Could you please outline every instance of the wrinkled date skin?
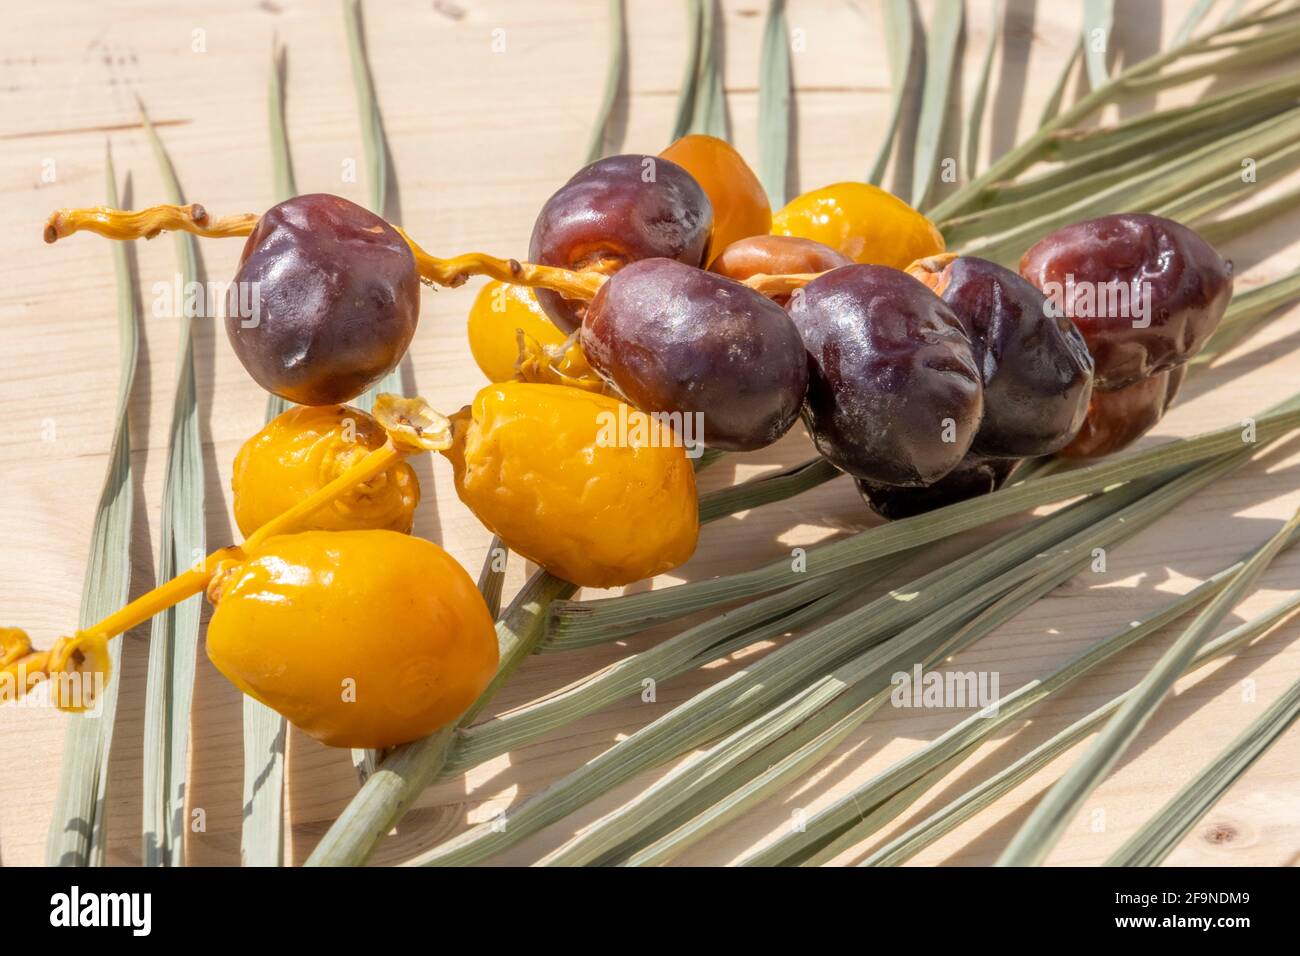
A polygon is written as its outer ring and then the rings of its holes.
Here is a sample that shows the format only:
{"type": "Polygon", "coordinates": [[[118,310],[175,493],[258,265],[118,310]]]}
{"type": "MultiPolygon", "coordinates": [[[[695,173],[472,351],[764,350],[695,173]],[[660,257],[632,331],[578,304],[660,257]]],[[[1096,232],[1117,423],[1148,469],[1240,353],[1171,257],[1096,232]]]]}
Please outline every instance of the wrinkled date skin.
{"type": "Polygon", "coordinates": [[[804,414],[818,450],[837,467],[855,477],[883,484],[914,486],[932,484],[957,466],[970,448],[983,414],[983,386],[967,332],[949,307],[925,285],[900,270],[875,265],[851,265],[821,275],[792,297],[788,310],[806,343],[809,365],[809,387],[804,414]]]}
{"type": "Polygon", "coordinates": [[[1041,240],[1022,257],[1019,272],[1079,326],[1096,364],[1096,388],[1113,391],[1187,362],[1202,347],[1221,319],[1232,295],[1232,267],[1199,235],[1177,222],[1147,214],[1116,214],[1067,226],[1041,240]]]}
{"type": "Polygon", "coordinates": [[[234,351],[251,376],[265,389],[295,404],[314,405],[345,403],[360,394],[399,364],[418,324],[420,283],[412,251],[399,234],[381,218],[348,200],[325,194],[307,194],[280,203],[263,214],[245,244],[228,300],[226,329],[234,351]],[[247,290],[256,290],[251,301],[256,314],[247,316],[247,290]]]}
{"type": "Polygon", "coordinates": [[[591,302],[581,333],[581,345],[591,366],[643,412],[700,413],[703,433],[693,436],[711,447],[732,451],[754,450],[772,443],[788,431],[799,415],[808,382],[808,368],[799,334],[786,312],[769,299],[735,281],[667,259],[656,258],[633,263],[610,277],[591,302]]]}
{"type": "Polygon", "coordinates": [[[560,578],[580,586],[607,588],[644,580],[685,563],[696,549],[699,512],[693,465],[669,428],[616,399],[564,386],[509,381],[480,390],[470,407],[452,417],[458,440],[446,453],[454,468],[457,494],[483,524],[499,536],[505,546],[560,578]],[[611,426],[621,419],[628,424],[624,435],[611,434],[611,426]]]}
{"type": "MultiPolygon", "coordinates": [[[[793,236],[764,235],[745,238],[730,244],[711,262],[710,271],[741,282],[755,275],[794,275],[823,272],[853,263],[852,259],[820,242],[793,236]]],[[[790,295],[772,296],[774,302],[784,305],[789,301],[790,295]]]]}
{"type": "MultiPolygon", "coordinates": [[[[693,177],[677,164],[660,157],[631,154],[604,158],[581,169],[545,203],[535,222],[530,244],[530,258],[533,262],[576,270],[589,269],[611,273],[634,261],[662,257],[699,267],[706,253],[713,225],[713,211],[707,195],[693,177]]],[[[552,291],[539,289],[536,297],[550,319],[565,332],[573,332],[581,324],[587,303],[566,299],[552,291]]]]}
{"type": "Polygon", "coordinates": [[[1123,449],[1135,441],[1158,423],[1176,397],[1187,371],[1187,366],[1183,365],[1117,390],[1093,392],[1084,424],[1073,441],[1060,452],[1061,456],[1074,459],[1098,458],[1123,449]]]}
{"type": "Polygon", "coordinates": [[[974,257],[948,255],[915,262],[907,271],[935,290],[966,327],[984,383],[984,416],[971,448],[974,453],[988,457],[1013,458],[1036,457],[1054,453],[1069,443],[1082,425],[1093,386],[1093,361],[1081,334],[1067,317],[1056,315],[1041,292],[1014,272],[992,262],[974,257]]]}
{"type": "Polygon", "coordinates": [[[877,514],[888,520],[899,520],[987,494],[1000,488],[1019,462],[1019,459],[987,458],[972,454],[963,459],[955,468],[942,478],[930,485],[922,487],[903,487],[878,484],[855,478],[856,486],[863,499],[877,514]]]}
{"type": "MultiPolygon", "coordinates": [[[[371,416],[357,408],[344,405],[323,406],[293,406],[269,422],[242,446],[233,463],[231,483],[235,521],[245,537],[336,479],[372,451],[382,448],[388,437],[382,426],[371,416]]],[[[383,529],[409,534],[420,498],[420,486],[415,470],[404,460],[355,487],[303,519],[298,526],[304,530],[346,530],[383,529]]]]}

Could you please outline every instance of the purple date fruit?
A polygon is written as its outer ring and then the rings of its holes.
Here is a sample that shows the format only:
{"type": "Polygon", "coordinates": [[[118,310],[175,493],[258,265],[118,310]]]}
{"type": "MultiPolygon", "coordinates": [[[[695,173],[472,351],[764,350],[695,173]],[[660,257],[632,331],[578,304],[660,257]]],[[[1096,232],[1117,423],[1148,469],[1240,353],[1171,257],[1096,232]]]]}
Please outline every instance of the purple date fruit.
{"type": "Polygon", "coordinates": [[[876,484],[859,478],[854,481],[865,502],[878,514],[888,520],[899,520],[987,494],[1000,488],[1019,462],[1019,459],[997,458],[984,458],[977,455],[968,455],[947,475],[930,485],[921,487],[906,487],[876,484]]]}
{"type": "Polygon", "coordinates": [[[784,435],[798,418],[807,387],[808,371],[803,344],[793,323],[782,307],[738,282],[669,259],[655,258],[637,261],[618,271],[602,286],[590,304],[581,331],[581,346],[591,366],[638,408],[647,412],[699,414],[703,443],[718,449],[740,452],[764,447],[784,435]]]}
{"type": "Polygon", "coordinates": [[[809,384],[804,414],[818,451],[837,467],[853,476],[880,484],[917,486],[933,484],[959,464],[970,448],[983,416],[983,386],[968,333],[951,309],[925,285],[900,270],[874,265],[849,265],[817,277],[791,298],[788,310],[804,340],[809,361],[809,384]]]}
{"type": "Polygon", "coordinates": [[[1093,361],[1082,336],[1069,319],[1054,313],[1042,293],[1014,272],[988,260],[948,254],[914,262],[907,271],[938,293],[967,328],[984,386],[984,415],[971,450],[984,457],[1017,458],[1045,456],[1061,449],[1071,441],[1083,423],[1093,386],[1093,361]]]}
{"type": "Polygon", "coordinates": [[[1232,294],[1232,266],[1195,232],[1174,221],[1146,214],[1126,213],[1107,216],[1067,226],[1047,236],[1025,253],[1019,272],[1080,328],[1095,362],[1096,388],[1105,391],[1121,388],[1183,364],[1198,352],[1221,320],[1232,294]]]}
{"type": "Polygon", "coordinates": [[[347,402],[362,393],[400,363],[418,324],[420,283],[413,254],[401,236],[381,218],[344,198],[325,194],[307,194],[282,202],[263,214],[245,244],[228,298],[226,330],[237,357],[261,387],[293,403],[322,405],[347,402]]]}
{"type": "MultiPolygon", "coordinates": [[[[579,171],[545,203],[535,222],[530,243],[531,261],[576,270],[595,270],[611,274],[631,262],[652,258],[668,258],[693,266],[702,265],[713,226],[713,212],[710,201],[696,180],[679,165],[660,157],[631,154],[600,159],[579,171]]],[[[587,303],[566,299],[551,290],[538,289],[537,301],[555,324],[568,333],[581,324],[587,303]]]]}

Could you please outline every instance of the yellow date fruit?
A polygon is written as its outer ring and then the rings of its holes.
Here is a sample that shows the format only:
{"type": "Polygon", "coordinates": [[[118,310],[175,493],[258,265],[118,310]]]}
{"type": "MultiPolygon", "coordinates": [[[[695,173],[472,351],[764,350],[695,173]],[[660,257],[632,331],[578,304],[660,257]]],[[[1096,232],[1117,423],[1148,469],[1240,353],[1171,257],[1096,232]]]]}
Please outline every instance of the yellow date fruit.
{"type": "Polygon", "coordinates": [[[866,183],[844,181],[799,195],[773,216],[772,235],[800,237],[822,243],[860,263],[903,269],[914,260],[938,254],[946,250],[943,236],[929,219],[887,191],[866,183]]]}
{"type": "Polygon", "coordinates": [[[491,680],[499,659],[493,619],[473,580],[457,562],[431,541],[383,530],[348,531],[311,531],[269,538],[243,560],[219,571],[208,592],[216,608],[207,633],[207,652],[214,665],[241,690],[285,716],[291,723],[325,744],[338,747],[385,748],[421,738],[457,719],[491,680]]]}
{"type": "MultiPolygon", "coordinates": [[[[349,405],[295,406],[275,418],[245,443],[235,459],[232,476],[235,520],[245,537],[344,473],[348,468],[385,443],[386,432],[372,416],[349,405]]],[[[385,529],[409,533],[420,497],[420,486],[412,466],[401,461],[369,481],[362,483],[306,519],[306,530],[385,529]]]]}
{"type": "Polygon", "coordinates": [[[508,547],[560,577],[580,586],[605,587],[627,584],[668,570],[685,562],[694,551],[698,535],[698,505],[692,465],[672,428],[613,398],[565,386],[516,382],[491,385],[478,393],[471,406],[453,417],[457,440],[445,454],[452,461],[459,497],[508,547]]]}
{"type": "Polygon", "coordinates": [[[568,336],[552,323],[539,304],[531,288],[491,280],[482,287],[470,308],[467,331],[472,356],[483,374],[492,382],[506,382],[516,378],[515,368],[519,353],[518,330],[542,346],[561,346],[568,336]]]}

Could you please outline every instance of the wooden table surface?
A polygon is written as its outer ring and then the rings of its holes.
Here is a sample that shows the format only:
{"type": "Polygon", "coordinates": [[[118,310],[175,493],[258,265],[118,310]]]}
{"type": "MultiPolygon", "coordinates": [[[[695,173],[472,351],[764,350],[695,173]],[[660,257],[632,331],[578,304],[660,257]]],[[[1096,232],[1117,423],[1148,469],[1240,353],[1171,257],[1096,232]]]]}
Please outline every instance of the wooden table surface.
{"type": "MultiPolygon", "coordinates": [[[[118,372],[113,265],[107,243],[89,235],[46,247],[40,225],[53,208],[102,202],[106,139],[133,206],[163,200],[161,183],[133,102],[142,96],[170,150],[188,196],[218,213],[264,209],[271,200],[265,89],[273,37],[288,46],[288,121],[299,188],[365,200],[364,166],[340,5],[306,0],[124,4],[77,0],[10,11],[0,62],[0,326],[5,344],[0,389],[0,622],[26,627],[40,647],[74,627],[95,504],[104,474],[118,372]]],[[[602,88],[606,54],[605,0],[368,2],[368,44],[392,153],[402,223],[431,250],[523,254],[537,207],[580,164],[602,88]]],[[[1083,573],[958,658],[954,667],[997,672],[1005,694],[1263,543],[1300,504],[1300,442],[1292,440],[1194,498],[1110,555],[1106,573],[1083,573]]],[[[1236,657],[1182,680],[1118,768],[1094,794],[1051,856],[1051,863],[1098,863],[1300,675],[1300,620],[1293,620],[1236,657]]],[[[876,3],[791,0],[798,138],[792,178],[799,189],[865,176],[889,106],[889,75],[876,3]]],[[[426,793],[375,858],[391,863],[519,801],[761,652],[756,648],[660,685],[657,703],[629,699],[426,793]]],[[[727,863],[943,731],[957,712],[884,708],[804,780],[692,849],[681,862],[727,863]]],[[[137,243],[144,310],[141,363],[130,405],[136,506],[132,593],[153,583],[162,477],[176,363],[176,322],[153,314],[154,286],[176,278],[172,242],[137,243]]],[[[1255,765],[1170,857],[1170,864],[1277,865],[1300,861],[1300,732],[1291,732],[1255,765]]],[[[189,802],[207,821],[188,841],[191,864],[238,863],[241,810],[241,697],[201,656],[195,693],[189,802]]],[[[1300,376],[1300,309],[1291,310],[1197,378],[1145,445],[1239,421],[1292,393],[1300,376]]],[[[732,572],[873,523],[843,478],[800,497],[711,524],[693,561],[660,584],[732,572]]],[[[45,708],[0,710],[0,860],[9,865],[41,863],[67,718],[45,708]]],[[[229,465],[241,442],[259,427],[265,401],[211,321],[197,322],[196,358],[210,546],[231,542],[229,465]]],[[[1072,4],[1011,3],[1006,49],[994,69],[986,143],[1001,149],[1030,130],[1080,27],[1072,4]]],[[[623,150],[657,152],[667,142],[685,50],[685,17],[676,4],[629,0],[630,97],[615,119],[623,150]]],[[[1116,658],[991,741],[887,831],[909,824],[1137,680],[1174,636],[1171,631],[1116,658]]],[[[407,386],[442,408],[460,407],[483,382],[464,341],[471,289],[424,291],[422,322],[406,364],[407,386]]],[[[127,637],[107,813],[111,863],[138,863],[146,629],[127,637]]],[[[290,743],[291,861],[300,862],[357,788],[348,756],[294,733],[290,743]]],[[[926,850],[917,863],[989,864],[1038,798],[1080,751],[1073,751],[926,850]]],[[[756,159],[757,66],[765,3],[725,2],[727,100],[735,144],[756,159]]],[[[455,497],[445,461],[422,464],[425,495],[415,531],[441,543],[476,574],[489,537],[455,497]]],[[[551,692],[655,640],[650,633],[585,652],[532,658],[496,702],[504,710],[551,692]]],[[[1300,222],[1294,214],[1228,247],[1245,290],[1300,264],[1300,222]]],[[[1120,3],[1112,47],[1131,62],[1173,34],[1192,1],[1120,3]]],[[[811,446],[801,432],[760,453],[727,459],[702,478],[706,490],[807,458],[811,446]]],[[[655,778],[648,773],[587,810],[520,843],[498,860],[526,863],[655,778]]],[[[1260,612],[1298,585],[1300,551],[1284,554],[1224,627],[1260,612]]],[[[968,97],[989,35],[990,4],[969,2],[965,92],[968,97]]],[[[200,249],[209,276],[229,277],[241,243],[208,241],[200,249]]],[[[935,565],[1014,522],[934,546],[924,560],[935,565]]],[[[525,574],[516,560],[508,590],[525,574]]]]}

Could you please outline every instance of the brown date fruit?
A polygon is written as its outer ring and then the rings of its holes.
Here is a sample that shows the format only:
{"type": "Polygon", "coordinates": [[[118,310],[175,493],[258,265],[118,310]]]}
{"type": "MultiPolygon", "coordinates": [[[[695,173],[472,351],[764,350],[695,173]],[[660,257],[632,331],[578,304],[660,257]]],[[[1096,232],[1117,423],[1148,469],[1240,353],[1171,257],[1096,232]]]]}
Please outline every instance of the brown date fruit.
{"type": "Polygon", "coordinates": [[[666,258],[636,261],[617,272],[600,288],[589,307],[581,330],[581,346],[591,366],[643,412],[699,414],[702,434],[695,435],[710,447],[740,452],[764,447],[784,435],[798,418],[807,386],[808,369],[802,340],[786,312],[765,296],[732,280],[666,258]]]}
{"type": "Polygon", "coordinates": [[[420,286],[414,255],[403,238],[383,219],[344,198],[325,194],[307,194],[282,202],[262,215],[246,241],[228,297],[226,329],[236,355],[252,377],[265,389],[295,404],[316,405],[344,403],[361,394],[400,362],[415,332],[419,316],[420,286]]]}
{"type": "MultiPolygon", "coordinates": [[[[730,244],[708,266],[711,271],[742,282],[755,275],[794,275],[823,272],[853,263],[852,259],[820,242],[793,236],[760,235],[744,238],[730,244]]],[[[774,302],[784,305],[791,298],[787,295],[772,296],[774,302]]]]}
{"type": "Polygon", "coordinates": [[[1159,422],[1176,397],[1187,371],[1185,364],[1117,390],[1093,392],[1084,424],[1073,441],[1059,453],[1063,457],[1077,459],[1098,458],[1123,449],[1139,438],[1159,422]]]}
{"type": "Polygon", "coordinates": [[[1041,292],[1014,272],[988,260],[948,254],[915,261],[906,271],[938,293],[966,327],[984,384],[984,415],[971,452],[985,457],[1020,458],[1050,455],[1069,443],[1082,425],[1093,386],[1093,361],[1082,336],[1069,319],[1055,314],[1041,292]]]}
{"type": "Polygon", "coordinates": [[[905,487],[878,484],[855,478],[856,487],[866,503],[880,516],[892,521],[910,517],[987,494],[1000,488],[1019,462],[1019,459],[987,458],[972,454],[965,457],[952,471],[934,483],[921,487],[905,487]]]}
{"type": "Polygon", "coordinates": [[[817,448],[835,466],[853,476],[882,484],[917,486],[932,484],[957,466],[969,450],[983,415],[983,384],[967,332],[949,306],[922,283],[901,271],[876,265],[850,265],[823,274],[794,294],[787,308],[803,338],[808,353],[809,383],[804,415],[817,448]]]}
{"type": "Polygon", "coordinates": [[[1079,326],[1095,362],[1097,389],[1116,390],[1185,363],[1200,350],[1223,316],[1233,292],[1232,266],[1195,232],[1174,221],[1147,214],[1126,213],[1110,215],[1064,227],[1038,242],[1022,258],[1019,272],[1079,326]]]}
{"type": "MultiPolygon", "coordinates": [[[[533,262],[576,270],[593,270],[611,274],[631,262],[652,258],[668,258],[693,266],[702,265],[713,224],[713,212],[709,199],[696,180],[679,165],[661,157],[626,154],[601,159],[583,168],[548,199],[537,217],[531,237],[529,257],[533,262]]],[[[581,325],[587,303],[566,299],[554,291],[539,289],[536,297],[551,320],[567,333],[581,325]]]]}

